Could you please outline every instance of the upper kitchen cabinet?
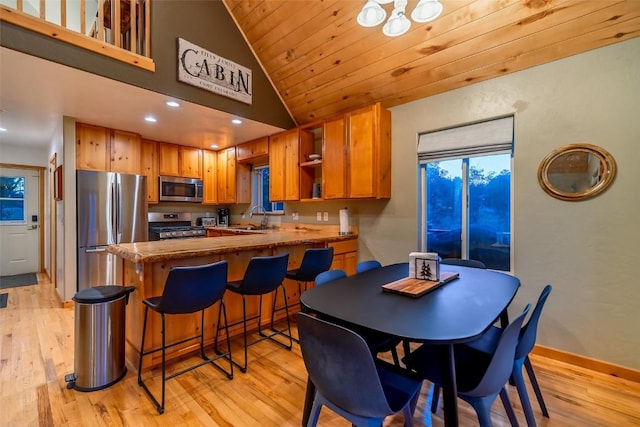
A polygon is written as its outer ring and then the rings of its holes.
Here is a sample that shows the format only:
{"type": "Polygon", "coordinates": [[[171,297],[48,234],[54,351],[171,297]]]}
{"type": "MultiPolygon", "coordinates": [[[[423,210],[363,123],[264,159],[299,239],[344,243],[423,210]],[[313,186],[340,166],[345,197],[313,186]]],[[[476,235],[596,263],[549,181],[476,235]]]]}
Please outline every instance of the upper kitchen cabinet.
{"type": "Polygon", "coordinates": [[[162,176],[173,176],[202,179],[202,150],[197,148],[177,145],[168,143],[159,143],[159,174],[162,176]]]}
{"type": "Polygon", "coordinates": [[[141,173],[147,177],[147,191],[148,195],[147,200],[150,203],[159,203],[159,190],[158,145],[158,141],[142,140],[141,142],[140,169],[141,173]]]}
{"type": "Polygon", "coordinates": [[[269,137],[269,188],[271,201],[293,201],[300,200],[300,190],[304,183],[304,188],[312,186],[313,181],[307,182],[310,179],[308,175],[301,174],[300,167],[300,153],[304,151],[308,151],[313,144],[313,134],[304,130],[297,128],[291,130],[285,131],[269,137]]]}
{"type": "Polygon", "coordinates": [[[110,130],[102,127],[81,123],[76,123],[76,168],[82,170],[109,171],[109,148],[110,130]]]}
{"type": "Polygon", "coordinates": [[[323,154],[322,184],[323,199],[391,198],[391,121],[390,112],[377,104],[352,111],[334,119],[325,121],[323,125],[323,154]]]}
{"type": "Polygon", "coordinates": [[[76,169],[84,170],[109,171],[132,174],[137,174],[141,173],[140,164],[141,139],[138,134],[81,123],[76,123],[76,169]]]}
{"type": "Polygon", "coordinates": [[[216,152],[208,150],[203,150],[203,204],[214,204],[218,203],[217,165],[218,154],[216,152]]]}
{"type": "Polygon", "coordinates": [[[216,174],[217,178],[217,196],[219,204],[251,203],[250,172],[250,166],[238,163],[237,160],[236,147],[231,147],[220,151],[217,154],[216,174]]]}
{"type": "Polygon", "coordinates": [[[258,139],[240,144],[236,146],[237,157],[237,161],[241,163],[260,164],[265,164],[268,162],[269,148],[269,144],[268,137],[263,137],[258,139]]]}
{"type": "Polygon", "coordinates": [[[141,173],[140,166],[141,136],[137,134],[113,129],[112,134],[110,152],[110,171],[128,174],[137,174],[141,173]]]}

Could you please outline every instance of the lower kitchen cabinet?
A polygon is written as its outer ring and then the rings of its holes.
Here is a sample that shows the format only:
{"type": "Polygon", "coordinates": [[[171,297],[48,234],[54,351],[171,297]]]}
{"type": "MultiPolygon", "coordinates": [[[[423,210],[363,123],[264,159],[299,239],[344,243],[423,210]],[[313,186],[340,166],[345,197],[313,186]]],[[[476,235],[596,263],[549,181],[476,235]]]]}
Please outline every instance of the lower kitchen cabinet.
{"type": "Polygon", "coordinates": [[[334,255],[333,262],[330,269],[341,269],[349,275],[356,274],[356,268],[358,260],[358,243],[357,239],[352,239],[343,241],[328,243],[327,246],[334,248],[334,255]]]}

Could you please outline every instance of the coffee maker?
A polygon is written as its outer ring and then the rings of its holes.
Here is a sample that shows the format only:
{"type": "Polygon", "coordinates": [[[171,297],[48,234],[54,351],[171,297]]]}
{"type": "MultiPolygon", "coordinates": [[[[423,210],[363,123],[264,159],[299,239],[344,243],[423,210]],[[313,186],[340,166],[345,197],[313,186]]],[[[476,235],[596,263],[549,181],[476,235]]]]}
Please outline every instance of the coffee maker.
{"type": "Polygon", "coordinates": [[[217,226],[221,227],[225,227],[229,226],[229,216],[230,212],[228,208],[219,208],[217,212],[218,216],[217,222],[217,226]]]}

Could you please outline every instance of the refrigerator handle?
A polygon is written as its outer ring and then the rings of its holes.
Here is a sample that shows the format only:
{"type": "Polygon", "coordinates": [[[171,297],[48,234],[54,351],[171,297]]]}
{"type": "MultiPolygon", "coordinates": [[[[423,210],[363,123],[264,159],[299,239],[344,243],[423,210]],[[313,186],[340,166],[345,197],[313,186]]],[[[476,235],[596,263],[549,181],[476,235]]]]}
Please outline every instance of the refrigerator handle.
{"type": "Polygon", "coordinates": [[[110,214],[110,223],[111,233],[110,240],[114,243],[118,243],[116,239],[117,237],[117,206],[116,208],[117,193],[115,179],[113,176],[110,181],[110,214]]]}
{"type": "Polygon", "coordinates": [[[115,243],[121,243],[122,237],[122,232],[121,215],[122,217],[121,206],[122,201],[121,198],[121,179],[119,174],[116,174],[116,218],[115,216],[116,224],[116,238],[115,243]]]}

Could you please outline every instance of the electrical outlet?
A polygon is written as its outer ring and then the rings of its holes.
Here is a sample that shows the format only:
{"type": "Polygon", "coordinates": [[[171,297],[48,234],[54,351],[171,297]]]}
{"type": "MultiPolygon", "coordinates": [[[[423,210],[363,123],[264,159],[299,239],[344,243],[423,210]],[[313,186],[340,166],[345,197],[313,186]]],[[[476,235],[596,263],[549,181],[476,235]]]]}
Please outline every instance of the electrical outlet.
{"type": "Polygon", "coordinates": [[[292,220],[296,221],[299,220],[299,216],[298,212],[293,212],[292,215],[292,220]]]}
{"type": "Polygon", "coordinates": [[[316,217],[317,221],[322,221],[322,212],[318,211],[316,214],[316,217]]]}
{"type": "Polygon", "coordinates": [[[329,215],[328,212],[324,212],[323,216],[323,220],[326,221],[330,220],[329,219],[329,215]]]}

